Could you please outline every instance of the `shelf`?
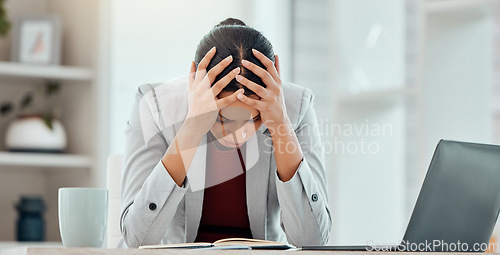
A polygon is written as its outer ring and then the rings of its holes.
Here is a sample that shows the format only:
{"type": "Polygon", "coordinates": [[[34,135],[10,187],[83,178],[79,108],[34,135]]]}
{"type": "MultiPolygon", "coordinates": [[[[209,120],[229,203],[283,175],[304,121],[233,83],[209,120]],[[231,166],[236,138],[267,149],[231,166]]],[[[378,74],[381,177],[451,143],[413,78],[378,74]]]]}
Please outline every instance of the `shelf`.
{"type": "Polygon", "coordinates": [[[72,80],[87,81],[91,80],[93,76],[91,71],[89,68],[77,67],[66,66],[48,65],[38,65],[26,64],[11,62],[4,62],[0,61],[0,76],[24,77],[33,78],[41,78],[63,80],[72,80]]]}
{"type": "Polygon", "coordinates": [[[425,8],[426,12],[431,13],[435,13],[452,11],[461,10],[467,10],[467,9],[500,3],[500,0],[433,0],[429,0],[425,2],[425,8]]]}
{"type": "Polygon", "coordinates": [[[59,242],[25,242],[7,241],[0,241],[0,249],[18,248],[23,247],[61,247],[63,243],[59,242]]]}
{"type": "Polygon", "coordinates": [[[373,103],[377,102],[390,100],[398,97],[412,95],[416,93],[415,89],[403,88],[398,89],[382,90],[377,91],[363,92],[358,94],[350,95],[343,95],[339,97],[339,104],[360,104],[373,103]]]}
{"type": "Polygon", "coordinates": [[[52,167],[85,168],[90,168],[92,165],[92,161],[90,157],[85,155],[65,154],[53,154],[35,153],[13,152],[7,152],[3,151],[5,152],[0,152],[0,165],[17,166],[45,167],[52,167]]]}

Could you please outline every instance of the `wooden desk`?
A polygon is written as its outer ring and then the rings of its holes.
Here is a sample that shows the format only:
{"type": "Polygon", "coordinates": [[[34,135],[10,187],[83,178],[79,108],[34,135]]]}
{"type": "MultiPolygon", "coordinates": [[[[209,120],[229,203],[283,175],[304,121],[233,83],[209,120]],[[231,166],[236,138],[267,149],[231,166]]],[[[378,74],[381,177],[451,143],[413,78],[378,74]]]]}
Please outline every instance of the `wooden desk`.
{"type": "MultiPolygon", "coordinates": [[[[351,254],[360,255],[379,255],[383,254],[398,255],[407,255],[410,253],[398,252],[374,252],[352,251],[290,251],[268,250],[194,250],[174,249],[152,250],[122,249],[109,249],[87,248],[64,248],[23,247],[19,248],[15,248],[0,250],[0,255],[81,255],[160,255],[210,255],[229,254],[233,255],[246,254],[269,254],[273,255],[284,254],[300,254],[304,255],[323,254],[347,255],[351,254]]],[[[457,255],[460,254],[467,254],[476,255],[479,253],[433,253],[427,252],[426,255],[449,254],[457,255]]],[[[422,254],[420,253],[411,253],[414,254],[422,254]]]]}

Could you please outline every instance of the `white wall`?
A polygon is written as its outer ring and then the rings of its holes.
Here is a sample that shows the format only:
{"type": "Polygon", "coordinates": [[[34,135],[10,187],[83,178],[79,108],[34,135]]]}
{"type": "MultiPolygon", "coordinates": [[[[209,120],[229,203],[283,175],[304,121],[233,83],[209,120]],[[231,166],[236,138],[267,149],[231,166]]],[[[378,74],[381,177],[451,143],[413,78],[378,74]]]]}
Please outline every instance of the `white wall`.
{"type": "Polygon", "coordinates": [[[425,138],[423,145],[428,153],[424,157],[431,158],[432,150],[440,138],[487,143],[493,142],[493,118],[490,110],[492,94],[492,65],[493,61],[491,52],[493,48],[492,41],[492,17],[480,10],[471,10],[463,12],[447,14],[443,13],[428,15],[427,23],[424,85],[422,90],[425,103],[423,109],[425,113],[423,134],[425,138]]]}
{"type": "Polygon", "coordinates": [[[334,30],[336,37],[337,58],[340,62],[338,66],[339,70],[338,81],[339,92],[356,94],[362,92],[371,91],[379,89],[390,89],[404,86],[405,76],[405,38],[406,29],[404,8],[407,1],[393,0],[368,1],[364,0],[335,0],[332,11],[334,30]]]}
{"type": "Polygon", "coordinates": [[[405,1],[395,0],[369,1],[363,0],[335,0],[331,7],[333,39],[332,67],[334,92],[329,96],[334,99],[336,115],[330,127],[336,124],[341,126],[341,131],[334,132],[333,151],[330,155],[333,173],[329,183],[334,223],[330,242],[338,244],[365,244],[369,241],[376,243],[397,243],[403,236],[405,220],[405,168],[406,128],[405,103],[401,98],[388,96],[368,100],[371,96],[367,93],[376,91],[385,96],[383,91],[400,89],[405,86],[405,50],[406,44],[405,31],[405,1]],[[359,134],[352,134],[348,132],[351,128],[364,131],[359,134]],[[355,100],[356,96],[365,93],[366,97],[359,97],[355,100]]]}

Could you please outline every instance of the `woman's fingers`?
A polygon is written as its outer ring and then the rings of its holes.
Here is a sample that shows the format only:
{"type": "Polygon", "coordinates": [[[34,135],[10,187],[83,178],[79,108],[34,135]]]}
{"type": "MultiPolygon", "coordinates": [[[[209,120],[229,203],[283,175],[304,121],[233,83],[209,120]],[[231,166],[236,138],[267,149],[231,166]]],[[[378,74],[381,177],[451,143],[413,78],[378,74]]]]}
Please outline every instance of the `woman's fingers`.
{"type": "Polygon", "coordinates": [[[195,83],[199,83],[204,77],[206,72],[206,68],[207,68],[211,60],[215,54],[216,52],[216,48],[214,47],[208,51],[200,62],[199,62],[197,71],[195,79],[195,83]]]}
{"type": "Polygon", "coordinates": [[[243,94],[244,90],[245,89],[240,89],[228,96],[223,98],[216,101],[217,107],[219,110],[238,100],[238,95],[243,94]]]}
{"type": "Polygon", "coordinates": [[[241,84],[245,86],[249,89],[256,93],[259,97],[263,98],[267,98],[268,94],[269,94],[267,90],[263,87],[262,86],[257,84],[241,75],[236,75],[236,80],[241,84]]]}
{"type": "Polygon", "coordinates": [[[277,82],[280,78],[279,74],[272,61],[266,56],[257,50],[256,49],[252,49],[252,51],[255,57],[261,61],[261,62],[266,68],[269,73],[273,78],[277,82]]]}
{"type": "Polygon", "coordinates": [[[238,67],[234,69],[229,73],[227,74],[213,85],[211,89],[214,96],[216,96],[228,85],[230,81],[234,79],[236,75],[240,73],[240,68],[238,67]]]}
{"type": "Polygon", "coordinates": [[[198,71],[203,70],[205,70],[208,66],[211,60],[215,54],[216,52],[216,47],[214,46],[208,51],[200,62],[198,66],[198,71]]]}
{"type": "Polygon", "coordinates": [[[217,76],[218,75],[232,62],[233,58],[231,55],[221,61],[216,65],[212,68],[210,70],[206,76],[208,78],[209,82],[209,84],[212,84],[217,76]]]}
{"type": "Polygon", "coordinates": [[[243,66],[254,73],[261,78],[264,83],[270,88],[272,88],[275,83],[275,82],[273,78],[266,70],[255,64],[247,60],[242,60],[242,62],[243,66]]]}
{"type": "Polygon", "coordinates": [[[279,76],[281,77],[280,70],[279,58],[278,55],[275,55],[275,67],[277,71],[279,76]]]}
{"type": "Polygon", "coordinates": [[[265,106],[265,103],[262,101],[250,98],[249,98],[242,93],[237,95],[237,98],[241,101],[247,105],[256,109],[262,112],[263,112],[266,110],[264,106],[265,106]]]}
{"type": "Polygon", "coordinates": [[[195,63],[196,62],[192,61],[190,69],[190,72],[188,76],[188,88],[190,92],[192,89],[196,74],[196,68],[195,63]]]}

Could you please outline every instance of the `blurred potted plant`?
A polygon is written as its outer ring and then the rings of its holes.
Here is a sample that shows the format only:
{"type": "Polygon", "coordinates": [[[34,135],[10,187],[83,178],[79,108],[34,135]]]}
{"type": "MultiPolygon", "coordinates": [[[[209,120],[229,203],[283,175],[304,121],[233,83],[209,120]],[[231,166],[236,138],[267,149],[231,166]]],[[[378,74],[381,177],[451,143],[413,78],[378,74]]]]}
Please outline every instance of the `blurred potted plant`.
{"type": "Polygon", "coordinates": [[[4,37],[5,36],[7,35],[10,29],[11,25],[6,12],[4,4],[5,4],[5,0],[0,0],[0,36],[4,37]]]}
{"type": "MultiPolygon", "coordinates": [[[[55,106],[55,98],[60,88],[60,84],[56,82],[48,82],[43,86],[34,89],[36,90],[28,91],[22,98],[18,107],[19,112],[17,117],[14,121],[10,123],[6,133],[6,146],[9,151],[38,152],[51,152],[56,153],[63,152],[67,144],[66,132],[63,126],[57,117],[57,109],[55,106]],[[30,112],[26,110],[33,108],[33,102],[35,98],[35,94],[42,94],[44,106],[40,107],[30,112]]],[[[0,115],[6,115],[15,110],[15,106],[10,102],[0,104],[0,115]]]]}

